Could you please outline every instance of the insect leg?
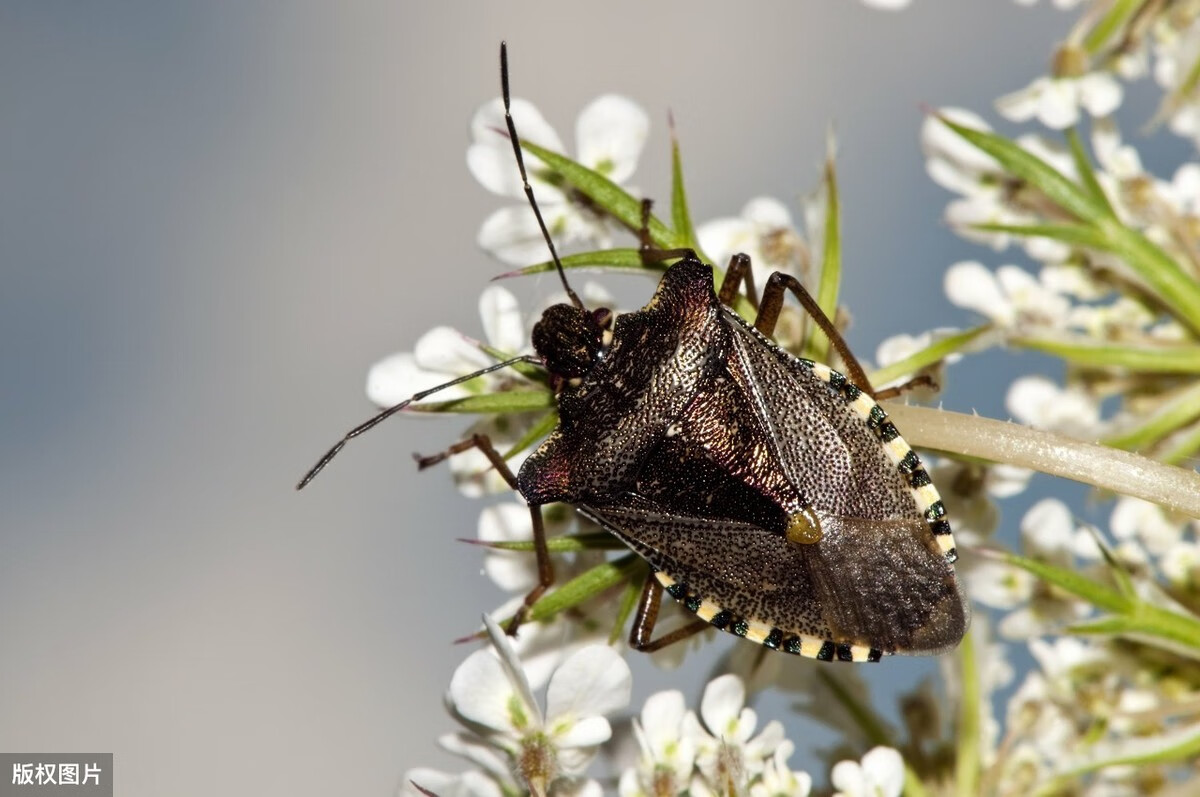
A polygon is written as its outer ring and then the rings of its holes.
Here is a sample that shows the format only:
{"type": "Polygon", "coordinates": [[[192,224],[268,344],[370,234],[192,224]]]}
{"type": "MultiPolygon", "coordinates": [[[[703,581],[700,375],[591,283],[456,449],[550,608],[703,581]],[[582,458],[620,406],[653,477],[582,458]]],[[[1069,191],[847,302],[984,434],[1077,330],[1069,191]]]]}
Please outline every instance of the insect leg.
{"type": "Polygon", "coordinates": [[[641,202],[641,221],[638,234],[640,244],[639,253],[643,263],[660,263],[670,259],[687,258],[698,259],[694,251],[688,248],[663,249],[656,247],[650,237],[649,224],[652,200],[645,198],[641,202]]]}
{"type": "Polygon", "coordinates": [[[649,653],[656,651],[694,635],[711,626],[705,620],[696,620],[654,640],[650,639],[660,610],[664,589],[652,572],[646,578],[628,642],[636,650],[649,653]]]}
{"type": "Polygon", "coordinates": [[[753,308],[757,311],[760,305],[757,290],[755,285],[749,256],[743,253],[739,253],[732,256],[725,275],[722,281],[719,293],[719,299],[722,304],[731,307],[736,297],[740,284],[744,281],[746,289],[746,295],[753,308]]]}
{"type": "Polygon", "coordinates": [[[773,332],[781,310],[785,290],[791,290],[805,310],[827,336],[842,359],[851,380],[856,386],[875,397],[875,392],[863,369],[832,322],[799,281],[794,277],[782,272],[774,272],[768,281],[754,326],[762,334],[770,336],[773,332]]]}
{"type": "Polygon", "coordinates": [[[523,355],[493,365],[415,394],[411,397],[381,411],[374,416],[345,434],[342,439],[332,446],[304,476],[296,486],[296,490],[303,489],[343,449],[347,442],[366,432],[411,404],[437,392],[477,377],[521,362],[542,365],[540,358],[529,355],[523,355]]]}
{"type": "Polygon", "coordinates": [[[875,394],[876,400],[883,400],[897,397],[911,390],[922,387],[928,387],[936,390],[938,386],[936,381],[930,376],[926,374],[921,374],[899,385],[878,390],[875,394]]]}
{"type": "MultiPolygon", "coordinates": [[[[522,606],[509,622],[506,631],[509,635],[515,635],[516,631],[527,615],[528,611],[554,582],[553,564],[548,553],[541,505],[531,504],[529,506],[538,571],[538,582],[526,596],[522,606]]],[[[497,451],[487,436],[482,434],[475,434],[437,454],[428,456],[414,455],[420,470],[432,466],[456,454],[475,448],[481,452],[511,488],[519,493],[519,482],[502,455],[497,451]]]]}

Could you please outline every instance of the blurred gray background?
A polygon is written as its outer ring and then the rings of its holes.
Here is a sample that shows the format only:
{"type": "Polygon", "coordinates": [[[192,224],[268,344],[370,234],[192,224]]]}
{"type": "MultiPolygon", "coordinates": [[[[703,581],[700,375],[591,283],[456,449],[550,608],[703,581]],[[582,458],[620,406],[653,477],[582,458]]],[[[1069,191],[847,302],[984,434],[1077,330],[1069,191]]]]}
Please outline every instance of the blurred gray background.
{"type": "MultiPolygon", "coordinates": [[[[478,334],[477,293],[502,268],[473,245],[481,220],[506,201],[487,194],[465,170],[468,119],[480,103],[498,94],[497,44],[510,41],[515,93],[538,105],[572,147],[575,114],[602,91],[626,93],[650,112],[654,127],[634,183],[652,196],[668,197],[667,109],[676,114],[696,220],[736,214],[748,198],[767,193],[792,203],[815,184],[828,124],[839,137],[847,302],[856,317],[849,342],[870,359],[882,337],[972,320],[943,299],[940,274],[956,259],[989,255],[957,239],[940,221],[948,196],[926,179],[917,141],[923,105],[965,104],[990,116],[990,100],[1038,75],[1071,19],[1048,8],[1022,9],[1005,0],[924,0],[896,15],[850,2],[770,2],[732,8],[712,2],[549,4],[0,2],[0,666],[0,751],[114,751],[119,794],[391,794],[405,769],[422,763],[459,769],[433,742],[451,727],[441,695],[467,649],[450,644],[502,597],[480,573],[481,553],[452,540],[473,535],[480,505],[459,497],[444,471],[416,474],[409,452],[436,450],[457,437],[460,421],[393,421],[358,442],[306,492],[294,493],[294,481],[345,429],[372,413],[361,391],[367,367],[441,322],[478,334]]],[[[1003,390],[1022,361],[1002,354],[989,365],[966,364],[951,374],[946,406],[1003,416],[1003,390]]],[[[712,655],[671,674],[636,665],[637,704],[649,690],[678,685],[695,698],[712,655]]],[[[865,673],[881,693],[936,673],[930,661],[895,661],[865,673]]],[[[790,725],[801,752],[827,741],[813,726],[790,725]]],[[[555,286],[533,278],[514,287],[527,303],[555,286]]],[[[625,296],[645,298],[652,283],[612,279],[625,296]]],[[[786,699],[759,705],[764,718],[787,717],[786,699]]],[[[713,655],[737,641],[716,640],[713,655]]]]}

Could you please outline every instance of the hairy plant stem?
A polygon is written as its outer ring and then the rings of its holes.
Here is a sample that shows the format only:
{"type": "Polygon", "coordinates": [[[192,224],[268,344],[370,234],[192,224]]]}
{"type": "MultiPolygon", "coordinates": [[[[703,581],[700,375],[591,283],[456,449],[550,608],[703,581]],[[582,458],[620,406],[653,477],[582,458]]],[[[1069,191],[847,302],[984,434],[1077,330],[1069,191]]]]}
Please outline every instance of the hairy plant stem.
{"type": "Polygon", "coordinates": [[[1074,440],[1057,434],[1036,430],[1017,424],[971,415],[888,402],[887,410],[911,445],[975,459],[1018,466],[1070,479],[1116,493],[1151,501],[1169,510],[1200,518],[1200,474],[1162,463],[1128,452],[1074,440]]]}

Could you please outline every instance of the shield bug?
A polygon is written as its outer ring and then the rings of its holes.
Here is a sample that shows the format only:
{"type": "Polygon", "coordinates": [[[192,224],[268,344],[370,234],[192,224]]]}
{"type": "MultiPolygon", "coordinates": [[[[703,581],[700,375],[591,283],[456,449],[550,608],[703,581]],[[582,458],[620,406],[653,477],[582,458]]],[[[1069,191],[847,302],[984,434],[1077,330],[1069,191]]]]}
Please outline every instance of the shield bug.
{"type": "Polygon", "coordinates": [[[506,50],[501,44],[501,74],[506,123],[523,184],[570,302],[548,307],[532,333],[535,355],[513,358],[415,395],[348,432],[301,480],[304,487],[349,441],[415,401],[485,373],[524,362],[544,367],[556,392],[559,424],[514,474],[486,437],[478,434],[420,462],[423,467],[470,448],[478,448],[529,506],[540,580],[508,627],[514,634],[528,609],[554,584],[541,507],[565,502],[618,537],[650,565],[629,640],[633,648],[652,651],[712,625],[773,650],[826,660],[875,661],[889,653],[937,653],[958,644],[968,624],[968,610],[954,573],[955,547],[943,504],[917,454],[904,442],[838,331],[796,278],[776,272],[767,283],[753,324],[730,309],[743,281],[749,296],[755,294],[747,256],[734,256],[718,293],[713,270],[689,250],[653,250],[648,239],[649,204],[643,204],[642,249],[644,258],[672,262],[645,308],[617,316],[605,308],[588,309],[571,288],[535,200],[511,115],[506,50]],[[786,352],[770,340],[788,291],[793,294],[837,349],[848,374],[786,352]],[[651,638],[664,591],[697,616],[696,620],[656,639],[651,638]]]}

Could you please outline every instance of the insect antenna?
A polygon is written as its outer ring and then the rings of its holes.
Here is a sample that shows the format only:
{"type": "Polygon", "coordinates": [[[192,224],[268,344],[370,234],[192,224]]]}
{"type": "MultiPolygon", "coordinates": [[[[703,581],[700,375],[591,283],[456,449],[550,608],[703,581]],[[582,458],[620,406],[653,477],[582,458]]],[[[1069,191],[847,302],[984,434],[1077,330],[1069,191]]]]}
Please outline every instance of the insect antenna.
{"type": "Polygon", "coordinates": [[[532,355],[523,355],[506,360],[417,393],[405,400],[381,411],[371,418],[348,432],[320,458],[318,462],[306,473],[296,486],[297,491],[302,489],[314,479],[344,447],[349,441],[373,428],[394,414],[404,409],[414,402],[418,401],[442,390],[459,384],[480,376],[523,362],[541,366],[541,359],[532,355]]]}
{"type": "Polygon", "coordinates": [[[510,110],[511,102],[510,96],[507,51],[506,42],[502,41],[500,47],[500,57],[502,93],[506,124],[522,180],[524,191],[532,208],[564,288],[573,305],[582,311],[587,309],[570,286],[567,280],[564,269],[535,198],[525,167],[520,142],[510,110]]]}

